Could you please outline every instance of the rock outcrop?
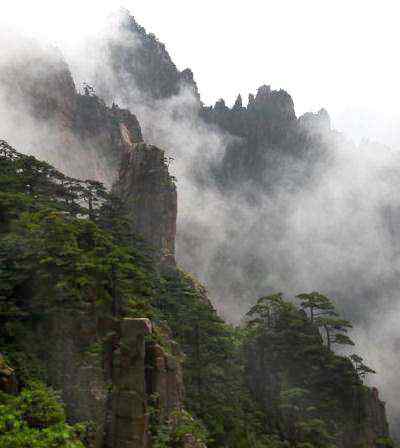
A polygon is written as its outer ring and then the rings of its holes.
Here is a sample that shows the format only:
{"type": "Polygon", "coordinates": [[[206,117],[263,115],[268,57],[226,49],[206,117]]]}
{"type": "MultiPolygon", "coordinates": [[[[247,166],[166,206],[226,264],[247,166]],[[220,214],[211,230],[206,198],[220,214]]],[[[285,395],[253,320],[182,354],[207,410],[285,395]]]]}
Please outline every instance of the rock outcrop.
{"type": "Polygon", "coordinates": [[[155,397],[155,404],[160,411],[160,415],[161,419],[165,419],[175,410],[183,410],[184,390],[183,373],[182,364],[184,356],[180,349],[178,344],[173,340],[170,329],[164,325],[158,327],[158,331],[162,333],[165,345],[164,347],[157,343],[149,343],[147,347],[147,389],[150,396],[155,397]],[[165,347],[169,347],[167,351],[165,347]]]}
{"type": "Polygon", "coordinates": [[[199,100],[198,90],[191,69],[179,71],[170,56],[164,44],[159,41],[154,34],[147,33],[145,29],[132,17],[128,11],[122,10],[114,16],[112,23],[112,33],[102,41],[94,44],[93,52],[101,52],[103,56],[103,67],[97,67],[93,76],[96,87],[101,97],[110,102],[115,100],[117,94],[123,93],[123,97],[133,104],[139,101],[149,103],[165,99],[178,94],[182,88],[189,88],[199,100]],[[109,85],[112,78],[112,87],[109,85]]]}
{"type": "Polygon", "coordinates": [[[177,209],[177,197],[176,188],[173,177],[168,172],[168,162],[163,151],[154,146],[138,143],[127,148],[123,156],[118,180],[114,187],[116,193],[128,207],[133,229],[147,241],[156,250],[153,254],[156,259],[164,264],[173,265],[175,261],[175,244],[177,209]]]}
{"type": "Polygon", "coordinates": [[[382,445],[379,441],[385,440],[389,440],[389,430],[388,423],[386,418],[385,403],[380,400],[378,390],[374,387],[370,389],[366,389],[364,398],[359,403],[359,410],[363,420],[363,424],[358,427],[354,427],[348,430],[343,436],[341,446],[344,448],[363,447],[368,448],[376,448],[382,445]]]}
{"type": "MultiPolygon", "coordinates": [[[[144,448],[149,446],[149,415],[148,404],[157,395],[157,404],[161,415],[166,417],[175,410],[181,410],[183,406],[184,387],[181,362],[183,358],[178,346],[172,339],[165,339],[170,348],[167,352],[163,347],[150,341],[153,330],[151,322],[147,319],[133,318],[124,318],[115,322],[96,315],[93,310],[81,310],[54,316],[44,325],[35,332],[32,341],[26,341],[31,351],[44,363],[50,385],[61,391],[63,400],[66,404],[68,417],[72,422],[89,421],[94,422],[93,447],[98,448],[144,448]]],[[[0,364],[0,385],[11,388],[12,370],[0,364]]]]}
{"type": "Polygon", "coordinates": [[[29,148],[31,153],[44,158],[68,175],[80,178],[98,180],[110,187],[117,175],[122,153],[126,147],[142,140],[140,125],[132,113],[115,105],[109,107],[98,97],[90,86],[85,85],[82,94],[78,93],[69,68],[59,52],[52,48],[43,48],[32,42],[23,42],[31,51],[18,51],[13,59],[2,61],[0,73],[0,81],[1,107],[10,110],[3,131],[3,137],[29,148]],[[28,129],[20,136],[18,130],[23,125],[28,129]]]}
{"type": "Polygon", "coordinates": [[[285,90],[273,90],[268,84],[259,88],[256,95],[250,95],[247,106],[243,105],[240,94],[232,108],[227,107],[224,100],[219,100],[214,107],[202,107],[200,114],[205,122],[216,126],[222,131],[235,137],[228,142],[223,159],[216,171],[219,182],[224,192],[237,188],[238,184],[252,184],[254,190],[261,188],[267,191],[272,191],[283,179],[298,186],[305,182],[312,174],[314,169],[327,153],[332,140],[335,136],[329,134],[330,128],[330,122],[328,114],[323,110],[316,114],[308,114],[297,119],[292,98],[285,90]],[[309,129],[321,131],[311,133],[309,129]],[[308,163],[302,163],[303,158],[308,163]]]}
{"type": "Polygon", "coordinates": [[[151,322],[147,319],[127,319],[122,320],[119,324],[119,334],[118,347],[113,350],[111,362],[111,381],[112,385],[111,398],[111,407],[107,408],[109,423],[106,434],[106,446],[112,448],[132,448],[148,446],[148,412],[147,408],[148,394],[146,387],[145,365],[146,353],[146,337],[151,334],[151,322]]]}

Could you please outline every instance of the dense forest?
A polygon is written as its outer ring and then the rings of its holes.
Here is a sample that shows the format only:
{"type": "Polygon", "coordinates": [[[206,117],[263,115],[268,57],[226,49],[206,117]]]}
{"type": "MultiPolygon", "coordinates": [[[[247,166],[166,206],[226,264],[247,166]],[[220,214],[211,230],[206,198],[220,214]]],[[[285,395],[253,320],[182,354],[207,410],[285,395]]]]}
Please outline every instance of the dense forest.
{"type": "MultiPolygon", "coordinates": [[[[354,345],[346,333],[351,324],[339,317],[332,302],[319,293],[299,294],[299,306],[277,294],[261,298],[249,311],[243,325],[235,328],[223,322],[204,298],[204,289],[187,274],[174,268],[161,273],[154,265],[144,242],[126,232],[124,206],[99,183],[67,177],[46,163],[17,152],[3,141],[1,145],[1,335],[0,344],[2,389],[0,412],[0,440],[3,447],[80,447],[90,443],[93,422],[67,423],[65,411],[58,395],[48,386],[46,374],[47,354],[43,347],[31,346],[38,328],[59,311],[78,313],[84,310],[110,317],[116,321],[122,317],[148,317],[159,328],[146,343],[167,344],[162,328],[167,325],[184,352],[185,406],[187,410],[172,423],[161,420],[155,396],[150,426],[154,447],[179,446],[181,436],[190,430],[208,446],[323,447],[334,446],[356,428],[363,429],[369,423],[365,405],[371,391],[363,385],[363,377],[373,372],[357,354],[347,357],[336,355],[333,350],[337,344],[354,345]]],[[[85,356],[103,356],[111,350],[116,336],[107,334],[81,350],[85,356]]],[[[379,446],[391,446],[390,439],[384,433],[377,442],[379,446]]],[[[149,359],[147,369],[153,368],[149,359]]]]}

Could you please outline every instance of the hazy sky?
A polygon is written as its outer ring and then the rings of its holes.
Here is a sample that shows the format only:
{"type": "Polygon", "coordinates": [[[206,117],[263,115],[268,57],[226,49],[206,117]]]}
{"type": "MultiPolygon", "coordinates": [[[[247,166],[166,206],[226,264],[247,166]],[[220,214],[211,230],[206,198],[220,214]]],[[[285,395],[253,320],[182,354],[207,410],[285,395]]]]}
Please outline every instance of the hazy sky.
{"type": "Polygon", "coordinates": [[[344,129],[357,139],[363,135],[393,143],[400,142],[398,111],[399,107],[400,75],[398,45],[400,39],[399,14],[399,1],[337,0],[201,0],[1,0],[3,20],[17,24],[23,29],[43,34],[53,40],[72,47],[86,34],[96,32],[107,13],[121,6],[126,7],[147,30],[156,34],[166,45],[173,59],[181,70],[187,66],[193,70],[204,102],[211,103],[223,96],[231,104],[239,92],[245,97],[263,83],[271,84],[273,88],[284,88],[294,97],[297,114],[323,107],[328,109],[337,128],[344,129]]]}

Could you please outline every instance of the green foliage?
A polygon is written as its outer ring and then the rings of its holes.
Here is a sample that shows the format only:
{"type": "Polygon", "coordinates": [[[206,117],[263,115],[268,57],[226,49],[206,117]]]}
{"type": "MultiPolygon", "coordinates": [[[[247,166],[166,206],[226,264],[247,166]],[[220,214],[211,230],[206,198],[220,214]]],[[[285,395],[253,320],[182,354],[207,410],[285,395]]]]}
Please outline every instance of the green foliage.
{"type": "Polygon", "coordinates": [[[307,294],[303,293],[298,295],[297,298],[302,301],[300,305],[304,310],[308,310],[310,314],[310,319],[313,324],[315,319],[315,318],[320,316],[327,315],[333,316],[337,314],[335,310],[334,303],[325,296],[317,292],[313,292],[307,294]]]}
{"type": "MultiPolygon", "coordinates": [[[[13,415],[18,421],[18,434],[8,431],[0,442],[1,447],[80,447],[73,428],[65,424],[64,410],[57,406],[51,394],[31,383],[34,378],[46,381],[46,373],[38,359],[46,356],[44,347],[31,347],[26,343],[35,333],[35,327],[44,323],[53,313],[86,311],[117,319],[122,316],[151,317],[150,297],[154,292],[155,272],[141,242],[130,234],[119,201],[106,192],[104,187],[97,182],[76,180],[65,176],[46,163],[18,153],[6,143],[0,142],[0,350],[15,369],[20,385],[25,387],[21,395],[13,400],[9,398],[2,408],[6,415],[13,415]]],[[[82,355],[103,356],[103,346],[112,347],[112,338],[99,336],[88,349],[82,348],[82,355]]]]}
{"type": "Polygon", "coordinates": [[[86,428],[82,425],[71,426],[67,424],[64,409],[57,394],[52,390],[47,388],[41,383],[35,382],[24,388],[18,396],[0,394],[0,447],[5,448],[83,448],[82,439],[86,428]]]}
{"type": "Polygon", "coordinates": [[[4,187],[0,196],[1,221],[0,226],[0,321],[32,320],[37,316],[43,318],[57,307],[68,308],[78,308],[84,304],[92,304],[108,312],[113,309],[112,315],[123,314],[142,317],[151,315],[148,299],[153,290],[153,272],[142,250],[126,241],[131,241],[126,231],[120,231],[124,224],[119,202],[106,193],[103,185],[92,181],[80,181],[66,177],[45,163],[18,153],[3,142],[0,142],[0,183],[4,187]],[[82,206],[86,203],[88,208],[82,206]]]}
{"type": "Polygon", "coordinates": [[[208,434],[207,431],[200,421],[192,417],[191,414],[184,410],[174,410],[167,418],[163,419],[160,416],[160,410],[156,407],[150,406],[149,412],[150,416],[150,429],[152,446],[155,448],[167,448],[184,446],[185,439],[189,436],[199,445],[207,443],[208,434]]]}
{"type": "Polygon", "coordinates": [[[365,364],[364,365],[363,358],[355,354],[353,354],[349,356],[350,360],[352,361],[359,376],[362,378],[366,377],[369,374],[376,374],[376,372],[365,364]]]}
{"type": "MultiPolygon", "coordinates": [[[[27,353],[18,341],[28,338],[35,326],[54,312],[85,309],[117,319],[122,316],[152,318],[158,325],[149,342],[157,342],[168,350],[161,324],[166,322],[185,354],[184,375],[187,413],[178,411],[162,420],[156,408],[151,411],[154,448],[178,447],[188,433],[200,441],[207,441],[207,447],[254,448],[329,448],[346,425],[361,426],[363,417],[352,408],[365,396],[361,378],[373,372],[356,354],[347,359],[332,352],[332,344],[353,344],[346,334],[351,324],[339,317],[333,303],[326,297],[316,292],[299,295],[301,310],[278,294],[263,297],[250,309],[246,328],[234,328],[219,318],[209,302],[204,288],[188,275],[172,268],[160,275],[153,265],[146,245],[133,234],[121,201],[109,194],[99,182],[70,179],[46,163],[18,153],[0,140],[0,350],[15,368],[23,390],[18,397],[0,396],[0,446],[7,448],[82,447],[79,437],[80,427],[66,425],[64,410],[55,394],[32,378],[46,380],[45,372],[33,353],[27,353]]],[[[100,357],[114,346],[115,333],[111,331],[82,350],[83,355],[100,357]]]]}
{"type": "Polygon", "coordinates": [[[352,324],[340,318],[332,301],[320,293],[300,294],[300,310],[291,302],[285,300],[280,293],[260,298],[248,313],[246,350],[248,355],[248,371],[253,384],[252,388],[253,394],[263,402],[271,423],[270,431],[282,435],[291,447],[326,447],[335,446],[335,441],[346,428],[350,426],[359,427],[363,425],[363,416],[357,407],[358,403],[363,403],[364,391],[361,378],[364,373],[374,372],[362,363],[362,359],[354,355],[350,358],[339,356],[331,350],[332,344],[354,344],[344,333],[352,324]],[[321,330],[327,333],[321,334],[321,330]]]}
{"type": "Polygon", "coordinates": [[[310,321],[317,326],[324,328],[326,336],[326,340],[328,348],[331,348],[332,344],[347,345],[354,345],[354,343],[345,333],[352,328],[352,324],[348,321],[338,317],[338,314],[332,301],[325,296],[317,292],[313,292],[308,294],[301,294],[296,297],[301,300],[301,307],[305,310],[309,310],[310,314],[310,321]]]}
{"type": "Polygon", "coordinates": [[[13,368],[18,379],[19,385],[26,385],[33,381],[38,381],[47,382],[47,377],[46,370],[43,364],[33,352],[34,351],[28,352],[22,349],[18,342],[23,339],[29,340],[31,338],[31,334],[21,322],[18,324],[15,322],[7,326],[9,327],[8,334],[12,331],[13,336],[12,341],[5,345],[2,345],[1,350],[6,359],[7,364],[13,368]],[[15,329],[17,329],[17,334],[15,333],[15,329]]]}
{"type": "Polygon", "coordinates": [[[204,423],[209,433],[208,447],[221,446],[240,447],[252,446],[252,440],[257,440],[262,432],[262,414],[250,394],[245,381],[242,345],[242,331],[234,329],[222,321],[208,302],[205,290],[193,278],[182,272],[173,271],[164,275],[160,287],[160,292],[153,304],[157,309],[156,319],[165,319],[172,330],[174,339],[178,341],[185,355],[184,371],[186,394],[186,407],[193,415],[204,423]]]}
{"type": "Polygon", "coordinates": [[[375,441],[377,448],[395,448],[396,445],[395,444],[393,440],[389,437],[380,437],[375,441]]]}

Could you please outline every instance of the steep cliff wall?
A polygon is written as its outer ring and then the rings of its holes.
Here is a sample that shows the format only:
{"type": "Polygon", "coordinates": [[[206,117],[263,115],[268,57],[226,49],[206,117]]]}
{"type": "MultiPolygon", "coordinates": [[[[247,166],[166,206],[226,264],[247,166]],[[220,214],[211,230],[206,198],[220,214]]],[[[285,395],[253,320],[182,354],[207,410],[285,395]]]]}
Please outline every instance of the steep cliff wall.
{"type": "Polygon", "coordinates": [[[2,127],[3,137],[18,145],[29,149],[30,153],[36,154],[44,158],[68,175],[85,179],[89,178],[101,181],[110,187],[117,176],[119,165],[124,148],[142,140],[140,126],[135,116],[130,112],[115,105],[108,107],[94,92],[89,86],[85,86],[82,94],[78,93],[68,66],[57,50],[50,48],[43,49],[32,44],[31,53],[17,53],[15,57],[2,63],[0,74],[0,105],[3,109],[11,111],[2,127]],[[18,131],[22,125],[26,130],[22,133],[18,131]]]}
{"type": "Polygon", "coordinates": [[[155,147],[141,143],[129,146],[123,155],[118,180],[114,187],[116,194],[121,197],[128,208],[133,228],[141,236],[155,249],[154,257],[164,263],[169,264],[174,264],[177,206],[177,196],[175,184],[173,178],[169,175],[167,161],[163,151],[155,147]]]}
{"type": "MultiPolygon", "coordinates": [[[[55,314],[32,334],[32,339],[26,342],[28,352],[35,355],[41,360],[46,371],[48,383],[61,392],[62,398],[66,405],[69,419],[73,422],[91,421],[95,428],[91,437],[93,447],[122,448],[145,448],[150,444],[148,403],[154,404],[153,396],[158,396],[156,405],[164,419],[177,410],[182,410],[184,390],[182,372],[182,355],[177,345],[170,338],[164,341],[173,350],[169,353],[161,346],[150,341],[153,330],[151,322],[147,319],[125,318],[114,322],[109,318],[99,317],[94,310],[80,310],[55,314]]],[[[3,390],[11,387],[12,369],[4,367],[0,372],[4,385],[3,390]]]]}
{"type": "Polygon", "coordinates": [[[378,390],[375,388],[365,390],[365,396],[356,405],[362,418],[362,422],[358,427],[356,426],[348,429],[343,435],[341,442],[341,446],[344,448],[363,447],[374,448],[384,446],[384,440],[389,438],[389,430],[385,408],[385,403],[380,400],[378,390]]]}
{"type": "Polygon", "coordinates": [[[34,354],[41,360],[46,372],[48,383],[61,393],[67,408],[67,414],[70,420],[74,422],[88,421],[94,423],[96,429],[93,438],[94,446],[98,447],[102,446],[103,434],[105,430],[107,397],[110,384],[110,375],[109,370],[104,370],[104,364],[101,354],[101,341],[108,328],[90,306],[88,310],[65,311],[54,314],[32,332],[29,340],[25,341],[27,352],[34,354]]]}

